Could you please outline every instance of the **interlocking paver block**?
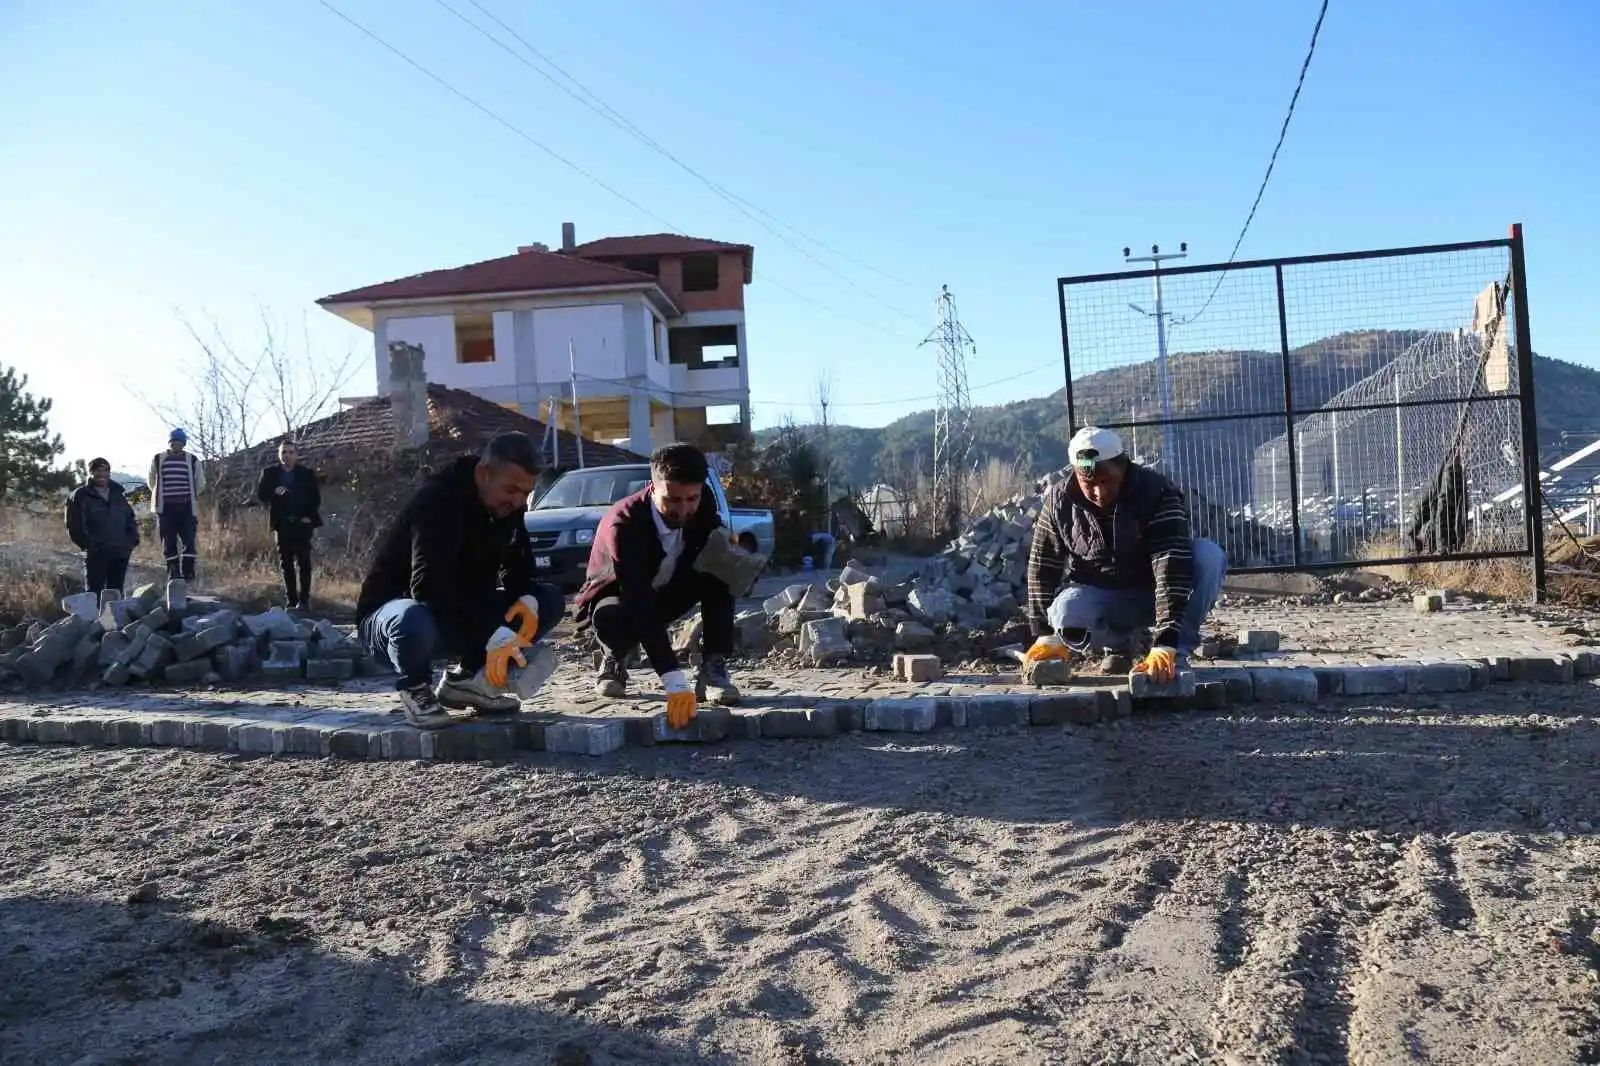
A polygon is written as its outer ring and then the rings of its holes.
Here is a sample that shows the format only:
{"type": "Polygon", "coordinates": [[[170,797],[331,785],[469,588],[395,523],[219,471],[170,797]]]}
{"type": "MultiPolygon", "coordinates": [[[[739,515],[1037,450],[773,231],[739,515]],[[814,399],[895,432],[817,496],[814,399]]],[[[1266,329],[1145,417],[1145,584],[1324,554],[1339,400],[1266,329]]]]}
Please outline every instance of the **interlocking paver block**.
{"type": "Polygon", "coordinates": [[[316,658],[307,660],[305,666],[305,676],[308,681],[324,683],[344,682],[350,680],[354,675],[355,662],[348,658],[316,658]]]}
{"type": "Polygon", "coordinates": [[[161,718],[150,721],[150,743],[155,746],[179,747],[183,745],[183,736],[186,723],[184,719],[161,718]]]}
{"type": "Polygon", "coordinates": [[[69,744],[74,743],[69,727],[71,721],[61,718],[42,718],[35,721],[33,731],[33,738],[36,743],[43,744],[69,744]]]}
{"type": "Polygon", "coordinates": [[[743,707],[731,709],[729,723],[729,738],[737,740],[761,740],[762,717],[765,712],[758,708],[743,707]]]}
{"type": "Polygon", "coordinates": [[[1060,659],[1044,659],[1024,663],[1021,673],[1021,679],[1024,684],[1030,684],[1037,687],[1060,686],[1070,684],[1072,677],[1071,663],[1060,659]]]}
{"type": "Polygon", "coordinates": [[[1030,725],[1031,705],[1032,697],[1027,695],[993,694],[982,694],[968,699],[965,703],[966,726],[972,728],[1004,728],[1030,725]]]}
{"type": "Polygon", "coordinates": [[[32,740],[32,720],[29,716],[17,715],[0,718],[0,740],[10,743],[26,743],[32,740]]]}
{"type": "Polygon", "coordinates": [[[873,700],[867,704],[863,717],[863,728],[868,731],[911,732],[929,732],[937,725],[937,702],[932,698],[904,698],[884,697],[873,700]]]}
{"type": "Polygon", "coordinates": [[[546,750],[552,752],[599,756],[619,750],[624,746],[624,732],[621,720],[604,720],[580,721],[568,720],[550,723],[546,726],[545,737],[546,750]]]}
{"type": "Polygon", "coordinates": [[[1228,686],[1221,682],[1210,681],[1196,683],[1195,704],[1197,708],[1204,710],[1224,710],[1230,705],[1228,686]]]}
{"type": "Polygon", "coordinates": [[[1446,601],[1444,597],[1436,593],[1421,593],[1413,596],[1412,602],[1414,611],[1420,614],[1436,613],[1443,610],[1446,601]]]}
{"type": "Polygon", "coordinates": [[[837,706],[820,704],[809,708],[773,708],[761,712],[760,734],[763,738],[778,739],[798,739],[821,738],[835,735],[839,730],[837,706]]]}
{"type": "Polygon", "coordinates": [[[135,718],[114,719],[106,723],[105,742],[116,746],[144,746],[150,743],[150,730],[146,721],[135,718]]]}
{"type": "Polygon", "coordinates": [[[1178,672],[1173,681],[1158,685],[1146,673],[1129,673],[1129,688],[1133,699],[1165,699],[1190,697],[1194,695],[1197,679],[1195,673],[1189,669],[1178,672]]]}
{"type": "Polygon", "coordinates": [[[1197,683],[1216,682],[1226,685],[1230,703],[1248,703],[1254,699],[1254,680],[1250,670],[1238,667],[1207,667],[1197,671],[1197,683]]]}
{"type": "Polygon", "coordinates": [[[379,745],[381,757],[386,760],[416,760],[422,758],[421,735],[420,730],[410,727],[384,729],[379,735],[379,745]]]}
{"type": "Polygon", "coordinates": [[[284,728],[282,753],[318,756],[325,756],[327,752],[327,737],[333,730],[313,725],[292,725],[284,728]]]}
{"type": "Polygon", "coordinates": [[[1316,703],[1320,694],[1318,680],[1311,670],[1284,668],[1258,668],[1250,671],[1255,699],[1262,702],[1281,702],[1316,703]]]}
{"type": "Polygon", "coordinates": [[[1101,701],[1099,692],[1091,690],[1068,691],[1036,694],[1029,699],[1029,722],[1035,726],[1050,726],[1068,724],[1095,724],[1101,720],[1101,701]]]}
{"type": "MultiPolygon", "coordinates": [[[[341,759],[364,760],[373,756],[373,739],[377,735],[363,730],[342,729],[334,730],[328,738],[328,751],[330,756],[341,759]]],[[[381,738],[379,744],[379,753],[381,757],[381,738]]]]}
{"type": "Polygon", "coordinates": [[[1253,652],[1275,652],[1279,650],[1281,642],[1280,634],[1276,630],[1253,629],[1242,630],[1238,635],[1237,642],[1240,648],[1253,652]]]}
{"type": "Polygon", "coordinates": [[[225,751],[229,749],[231,740],[230,725],[226,722],[195,719],[185,724],[183,747],[202,750],[225,751]]]}
{"type": "Polygon", "coordinates": [[[208,658],[198,658],[187,661],[172,663],[165,668],[163,678],[168,684],[184,686],[197,684],[205,679],[212,671],[212,664],[208,658]]]}
{"type": "Polygon", "coordinates": [[[1534,657],[1515,658],[1511,660],[1510,671],[1512,680],[1546,683],[1569,683],[1574,680],[1574,662],[1566,656],[1538,656],[1534,657]]]}

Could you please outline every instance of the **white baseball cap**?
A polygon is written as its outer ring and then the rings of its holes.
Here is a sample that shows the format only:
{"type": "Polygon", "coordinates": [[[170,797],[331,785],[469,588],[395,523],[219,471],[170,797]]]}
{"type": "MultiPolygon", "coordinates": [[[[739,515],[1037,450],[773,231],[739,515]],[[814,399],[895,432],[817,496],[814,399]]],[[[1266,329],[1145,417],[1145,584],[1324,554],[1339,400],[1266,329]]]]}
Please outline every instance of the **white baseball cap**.
{"type": "Polygon", "coordinates": [[[1068,446],[1070,461],[1074,467],[1091,472],[1095,469],[1098,463],[1123,455],[1123,445],[1119,436],[1111,430],[1097,427],[1087,426],[1077,431],[1071,439],[1068,446]]]}

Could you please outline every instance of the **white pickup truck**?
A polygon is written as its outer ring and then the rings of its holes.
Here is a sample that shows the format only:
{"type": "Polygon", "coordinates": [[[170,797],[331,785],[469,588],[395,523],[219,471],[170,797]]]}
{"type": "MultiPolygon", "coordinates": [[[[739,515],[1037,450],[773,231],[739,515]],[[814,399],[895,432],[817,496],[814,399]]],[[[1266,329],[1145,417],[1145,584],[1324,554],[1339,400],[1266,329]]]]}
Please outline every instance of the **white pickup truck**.
{"type": "MultiPolygon", "coordinates": [[[[595,531],[610,505],[642,489],[651,480],[648,464],[595,467],[570,471],[558,478],[545,492],[531,499],[524,518],[537,576],[568,591],[576,590],[582,583],[595,531]]],[[[776,541],[771,511],[730,507],[715,470],[706,481],[726,528],[738,535],[742,546],[771,556],[776,541]]]]}

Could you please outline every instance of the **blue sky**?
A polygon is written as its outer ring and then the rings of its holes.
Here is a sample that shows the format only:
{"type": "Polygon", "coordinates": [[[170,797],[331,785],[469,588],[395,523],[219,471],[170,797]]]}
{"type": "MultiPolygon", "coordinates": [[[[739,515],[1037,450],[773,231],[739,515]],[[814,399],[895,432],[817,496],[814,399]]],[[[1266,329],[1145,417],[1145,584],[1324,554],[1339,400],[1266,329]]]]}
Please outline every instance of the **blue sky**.
{"type": "MultiPolygon", "coordinates": [[[[481,2],[610,105],[700,172],[836,253],[780,228],[827,268],[793,248],[643,144],[605,122],[431,0],[331,0],[345,13],[647,210],[626,203],[439,87],[313,0],[247,5],[13,1],[1,6],[0,161],[0,355],[53,399],[69,458],[101,453],[139,470],[167,429],[129,390],[162,399],[181,389],[195,352],[178,315],[214,320],[237,347],[258,343],[263,305],[336,361],[355,350],[360,370],[345,392],[371,393],[370,337],[315,308],[317,296],[397,276],[506,254],[527,241],[559,242],[561,222],[575,221],[581,239],[667,228],[756,245],[756,280],[748,292],[752,390],[758,422],[810,417],[815,377],[826,370],[841,421],[876,425],[930,404],[933,353],[915,346],[932,326],[934,294],[949,283],[979,350],[969,372],[975,403],[1046,394],[1062,384],[1054,277],[1121,268],[1121,247],[1188,242],[1193,262],[1226,259],[1263,172],[1317,12],[1315,0],[970,5],[947,2],[795,5],[481,2]]],[[[1591,65],[1600,43],[1600,9],[1577,0],[1525,4],[1516,16],[1480,0],[1333,0],[1289,138],[1241,258],[1498,237],[1516,220],[1527,228],[1534,342],[1539,352],[1595,366],[1600,100],[1591,65]]],[[[521,51],[467,0],[447,1],[521,51]]]]}

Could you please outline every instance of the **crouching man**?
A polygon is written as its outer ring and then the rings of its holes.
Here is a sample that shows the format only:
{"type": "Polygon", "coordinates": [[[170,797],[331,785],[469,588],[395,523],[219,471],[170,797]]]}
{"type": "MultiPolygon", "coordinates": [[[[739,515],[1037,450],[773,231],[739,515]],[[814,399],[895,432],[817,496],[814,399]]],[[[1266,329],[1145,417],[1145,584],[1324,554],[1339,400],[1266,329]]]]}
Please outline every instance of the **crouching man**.
{"type": "Polygon", "coordinates": [[[606,699],[625,695],[628,678],[626,662],[642,646],[667,695],[668,723],[680,729],[692,719],[702,699],[729,704],[740,698],[725,665],[733,644],[735,607],[734,595],[725,581],[696,569],[695,563],[711,536],[727,537],[712,493],[707,490],[708,464],[705,455],[691,445],[679,443],[660,448],[651,459],[651,484],[611,506],[595,533],[584,584],[575,601],[579,629],[593,634],[603,649],[595,692],[606,699]],[[690,687],[672,646],[667,627],[699,606],[702,620],[702,662],[695,685],[690,687]]]}
{"type": "Polygon", "coordinates": [[[460,458],[420,486],[384,534],[360,593],[357,608],[359,634],[369,653],[401,674],[397,687],[408,722],[420,728],[438,728],[455,722],[450,710],[489,716],[515,714],[521,706],[517,694],[504,692],[512,666],[526,666],[524,650],[547,636],[564,616],[564,598],[552,586],[534,583],[522,511],[539,469],[534,443],[523,433],[506,433],[492,439],[480,455],[460,458]],[[431,684],[434,658],[456,658],[435,689],[431,684]]]}
{"type": "Polygon", "coordinates": [[[1107,429],[1086,426],[1068,442],[1073,476],[1050,488],[1034,530],[1028,568],[1028,615],[1036,640],[1026,657],[1035,661],[1046,658],[1079,659],[1101,652],[1141,654],[1144,634],[1149,634],[1149,651],[1135,668],[1159,683],[1169,682],[1200,640],[1200,627],[1216,602],[1227,567],[1222,548],[1209,540],[1192,538],[1183,493],[1161,474],[1128,460],[1118,435],[1107,429]]]}

